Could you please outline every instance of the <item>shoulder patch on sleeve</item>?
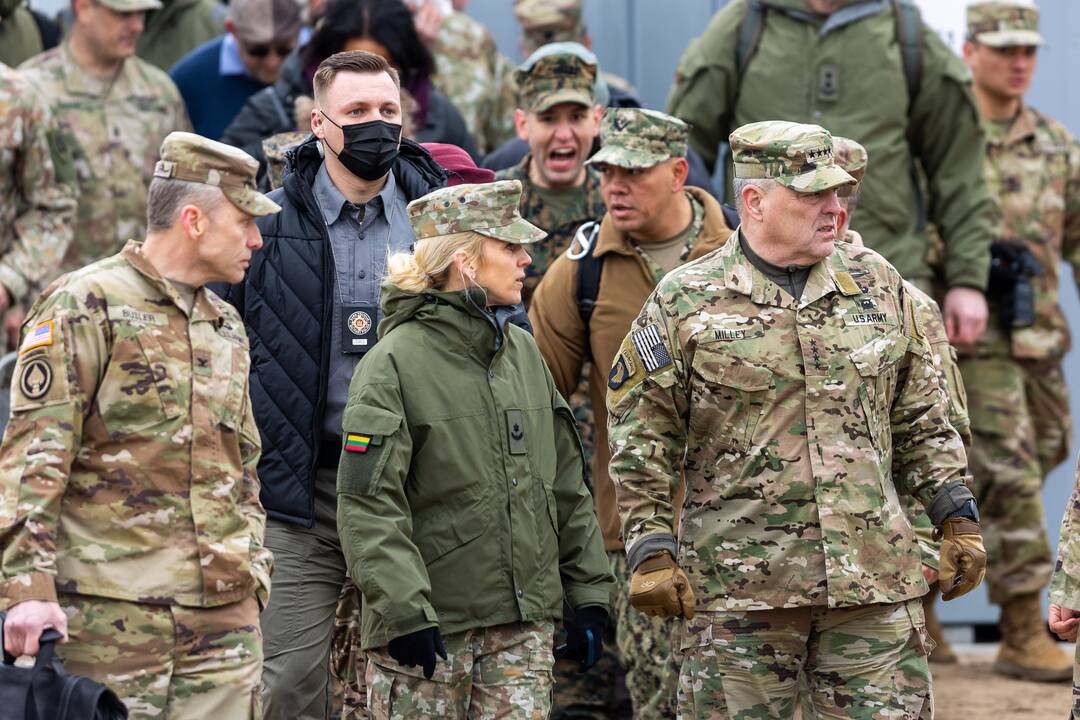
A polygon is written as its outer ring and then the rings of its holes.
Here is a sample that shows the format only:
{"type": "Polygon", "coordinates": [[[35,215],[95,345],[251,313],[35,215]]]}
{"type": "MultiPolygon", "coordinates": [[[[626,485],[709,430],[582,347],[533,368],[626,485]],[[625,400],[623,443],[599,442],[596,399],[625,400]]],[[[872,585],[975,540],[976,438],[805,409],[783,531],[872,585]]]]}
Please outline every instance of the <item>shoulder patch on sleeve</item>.
{"type": "Polygon", "coordinates": [[[662,369],[672,364],[671,354],[660,334],[658,326],[654,323],[647,326],[643,329],[632,331],[630,337],[637,354],[643,365],[645,372],[652,373],[662,369]]]}
{"type": "Polygon", "coordinates": [[[36,348],[52,345],[54,333],[54,320],[50,319],[39,323],[28,331],[18,351],[20,355],[36,348]]]}

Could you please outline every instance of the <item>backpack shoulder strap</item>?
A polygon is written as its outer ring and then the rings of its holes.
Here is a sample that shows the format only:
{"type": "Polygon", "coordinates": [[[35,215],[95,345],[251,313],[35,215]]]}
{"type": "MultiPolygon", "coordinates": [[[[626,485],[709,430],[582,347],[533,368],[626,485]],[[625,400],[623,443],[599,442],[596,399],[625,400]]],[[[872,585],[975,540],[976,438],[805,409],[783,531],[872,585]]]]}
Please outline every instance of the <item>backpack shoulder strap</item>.
{"type": "Polygon", "coordinates": [[[923,68],[922,47],[923,25],[919,8],[909,0],[892,0],[896,25],[896,38],[901,54],[902,63],[907,85],[909,101],[913,103],[920,90],[923,68]]]}
{"type": "Polygon", "coordinates": [[[736,47],[736,66],[739,79],[744,75],[747,67],[760,42],[764,26],[764,16],[767,8],[758,0],[745,0],[746,12],[742,21],[736,47]]]}
{"type": "Polygon", "coordinates": [[[595,255],[596,240],[599,233],[600,222],[591,222],[583,225],[578,231],[577,243],[582,250],[570,256],[577,264],[577,290],[576,294],[579,314],[584,325],[585,337],[589,337],[589,326],[599,292],[599,288],[605,257],[595,255]]]}

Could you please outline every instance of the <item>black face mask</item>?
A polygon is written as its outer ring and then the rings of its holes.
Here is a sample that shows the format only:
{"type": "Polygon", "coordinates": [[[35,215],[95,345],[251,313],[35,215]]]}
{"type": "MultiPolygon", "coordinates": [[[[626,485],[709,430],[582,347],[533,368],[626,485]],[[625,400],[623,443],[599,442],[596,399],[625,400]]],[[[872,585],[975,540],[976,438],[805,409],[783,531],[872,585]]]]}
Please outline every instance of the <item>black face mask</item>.
{"type": "Polygon", "coordinates": [[[398,157],[402,126],[381,120],[376,120],[343,126],[338,125],[323,112],[323,117],[342,131],[344,140],[342,150],[337,152],[330,148],[337,156],[344,167],[357,177],[367,181],[375,181],[384,177],[389,171],[394,161],[398,157]]]}

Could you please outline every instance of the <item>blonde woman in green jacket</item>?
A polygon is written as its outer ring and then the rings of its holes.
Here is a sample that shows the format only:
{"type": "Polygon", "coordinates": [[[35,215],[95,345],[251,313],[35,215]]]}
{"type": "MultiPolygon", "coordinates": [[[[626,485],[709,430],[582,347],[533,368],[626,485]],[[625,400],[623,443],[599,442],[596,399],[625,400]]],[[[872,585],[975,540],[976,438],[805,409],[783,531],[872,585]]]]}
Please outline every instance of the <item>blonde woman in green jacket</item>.
{"type": "Polygon", "coordinates": [[[356,368],[343,418],[344,443],[338,477],[338,527],[350,574],[363,595],[361,639],[367,654],[368,704],[374,718],[546,718],[551,704],[554,622],[563,616],[564,599],[575,612],[566,620],[567,643],[556,650],[588,667],[599,655],[613,586],[589,492],[583,483],[581,450],[572,415],[557,390],[531,335],[508,321],[519,302],[529,256],[524,246],[545,234],[519,217],[520,182],[506,181],[483,185],[461,185],[436,191],[407,206],[417,238],[414,253],[391,256],[382,293],[383,320],[378,329],[378,341],[356,368]]]}

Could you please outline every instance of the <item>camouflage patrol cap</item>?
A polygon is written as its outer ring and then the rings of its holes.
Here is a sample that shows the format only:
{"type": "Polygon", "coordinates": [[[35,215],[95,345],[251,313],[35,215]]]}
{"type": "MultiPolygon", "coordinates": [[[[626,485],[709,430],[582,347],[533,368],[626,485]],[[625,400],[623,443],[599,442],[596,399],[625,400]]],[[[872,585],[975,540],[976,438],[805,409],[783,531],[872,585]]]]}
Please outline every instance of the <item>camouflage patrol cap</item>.
{"type": "Polygon", "coordinates": [[[858,182],[862,182],[868,163],[868,154],[864,146],[855,141],[845,137],[833,136],[835,162],[858,182]]]}
{"type": "Polygon", "coordinates": [[[534,52],[515,72],[515,79],[518,89],[519,107],[531,112],[542,113],[558,104],[569,102],[592,107],[596,105],[596,87],[598,67],[594,55],[580,44],[566,42],[547,45],[534,52]]]}
{"type": "Polygon", "coordinates": [[[968,39],[991,47],[1028,46],[1041,46],[1046,43],[1038,30],[1039,11],[1033,3],[1016,0],[1001,0],[994,2],[979,2],[969,5],[967,9],[967,27],[968,39]]]}
{"type": "Polygon", "coordinates": [[[756,179],[772,179],[796,192],[811,193],[856,183],[855,179],[835,163],[832,136],[821,126],[783,121],[763,121],[745,125],[735,130],[729,137],[735,178],[756,179]]]}
{"type": "Polygon", "coordinates": [[[182,180],[219,187],[228,199],[242,211],[255,216],[269,215],[281,211],[281,206],[256,190],[257,161],[242,150],[192,133],[176,131],[169,134],[162,143],[160,150],[160,158],[154,169],[154,178],[182,180]]]}
{"type": "Polygon", "coordinates": [[[518,210],[522,189],[520,180],[505,180],[490,183],[476,184],[464,184],[438,189],[410,203],[406,209],[417,240],[470,231],[509,243],[524,244],[535,242],[546,237],[546,233],[522,218],[518,210]]]}
{"type": "Polygon", "coordinates": [[[132,12],[156,10],[163,8],[161,0],[100,0],[101,4],[108,8],[118,12],[132,12]]]}
{"type": "Polygon", "coordinates": [[[583,16],[582,0],[515,0],[514,13],[523,30],[524,38],[523,49],[527,54],[544,45],[556,42],[581,40],[585,31],[583,16]]]}
{"type": "Polygon", "coordinates": [[[591,164],[607,164],[629,169],[648,168],[672,158],[685,157],[687,153],[687,142],[688,126],[682,120],[658,111],[635,108],[609,108],[605,113],[601,126],[602,148],[586,163],[591,164]]]}

